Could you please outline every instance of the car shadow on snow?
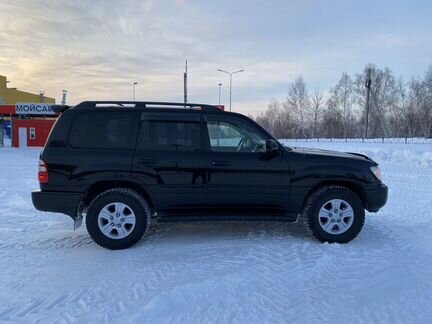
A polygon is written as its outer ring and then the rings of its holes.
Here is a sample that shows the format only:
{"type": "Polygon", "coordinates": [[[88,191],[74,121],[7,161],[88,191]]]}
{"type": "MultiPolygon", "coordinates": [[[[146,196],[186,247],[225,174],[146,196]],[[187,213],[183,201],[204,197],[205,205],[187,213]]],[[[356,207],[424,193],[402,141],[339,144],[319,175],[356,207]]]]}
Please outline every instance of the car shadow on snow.
{"type": "Polygon", "coordinates": [[[293,224],[283,222],[249,221],[210,221],[206,222],[197,222],[153,223],[148,232],[137,246],[141,246],[147,244],[157,244],[161,242],[179,243],[186,244],[204,243],[209,244],[213,242],[232,240],[240,241],[245,240],[249,241],[254,240],[274,240],[285,239],[314,241],[305,230],[302,225],[297,223],[293,224]]]}
{"type": "MultiPolygon", "coordinates": [[[[266,242],[275,242],[280,241],[299,244],[314,244],[321,245],[323,244],[311,236],[305,229],[302,222],[294,223],[257,221],[224,221],[212,222],[203,222],[153,223],[148,232],[140,242],[135,246],[138,248],[148,245],[191,244],[215,244],[228,241],[235,241],[237,244],[255,242],[259,243],[266,242]]],[[[358,237],[347,244],[325,244],[328,245],[349,246],[352,248],[379,248],[388,245],[390,239],[385,229],[374,222],[367,222],[358,237]]]]}

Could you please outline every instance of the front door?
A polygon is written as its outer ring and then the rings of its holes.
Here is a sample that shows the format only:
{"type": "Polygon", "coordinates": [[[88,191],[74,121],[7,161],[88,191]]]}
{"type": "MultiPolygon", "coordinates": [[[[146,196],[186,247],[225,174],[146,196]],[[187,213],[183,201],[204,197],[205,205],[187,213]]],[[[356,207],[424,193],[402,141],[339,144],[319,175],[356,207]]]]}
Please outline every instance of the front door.
{"type": "Polygon", "coordinates": [[[156,201],[160,211],[174,211],[179,212],[183,209],[197,207],[204,202],[206,187],[206,178],[205,174],[208,162],[203,157],[203,142],[201,138],[201,114],[143,112],[142,115],[136,150],[134,155],[132,172],[134,177],[140,181],[150,192],[156,201]]]}
{"type": "Polygon", "coordinates": [[[280,210],[286,210],[288,200],[290,175],[288,161],[283,151],[270,156],[266,152],[265,142],[269,137],[251,122],[239,117],[208,115],[206,125],[208,137],[210,167],[208,171],[208,193],[209,203],[216,207],[245,209],[280,210]]]}
{"type": "Polygon", "coordinates": [[[27,141],[27,128],[21,127],[18,128],[19,142],[19,147],[26,147],[28,146],[27,141]]]}

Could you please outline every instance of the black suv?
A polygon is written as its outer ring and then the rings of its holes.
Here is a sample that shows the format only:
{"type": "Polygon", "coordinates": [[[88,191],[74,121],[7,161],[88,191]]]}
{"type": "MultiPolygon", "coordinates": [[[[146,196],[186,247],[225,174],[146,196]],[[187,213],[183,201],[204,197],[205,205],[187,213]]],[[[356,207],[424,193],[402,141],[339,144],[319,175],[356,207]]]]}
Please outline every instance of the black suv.
{"type": "Polygon", "coordinates": [[[203,220],[262,220],[295,222],[300,218],[309,232],[320,241],[345,243],[355,238],[361,230],[365,220],[365,209],[376,213],[387,201],[387,188],[381,181],[380,170],[375,162],[362,154],[285,147],[255,122],[240,114],[223,111],[211,105],[155,102],[128,102],[86,101],[74,107],[52,106],[60,114],[40,156],[39,167],[40,190],[32,192],[33,203],[37,210],[63,213],[72,217],[77,228],[85,215],[87,230],[96,243],[110,249],[127,248],[138,242],[149,227],[152,217],[161,222],[203,220]]]}

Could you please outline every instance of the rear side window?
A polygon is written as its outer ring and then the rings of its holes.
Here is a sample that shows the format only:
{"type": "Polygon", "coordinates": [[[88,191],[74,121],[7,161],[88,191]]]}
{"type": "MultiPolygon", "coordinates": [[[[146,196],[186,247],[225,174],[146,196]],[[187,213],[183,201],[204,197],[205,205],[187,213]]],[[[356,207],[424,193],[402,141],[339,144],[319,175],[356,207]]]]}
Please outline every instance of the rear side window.
{"type": "Polygon", "coordinates": [[[74,120],[70,129],[68,139],[71,146],[75,148],[101,148],[110,149],[114,148],[119,149],[134,149],[136,125],[138,118],[138,114],[130,112],[89,112],[78,115],[74,120]]]}
{"type": "Polygon", "coordinates": [[[200,123],[196,122],[157,121],[149,120],[142,121],[140,134],[138,137],[138,148],[144,150],[182,151],[199,151],[201,147],[200,123]]]}

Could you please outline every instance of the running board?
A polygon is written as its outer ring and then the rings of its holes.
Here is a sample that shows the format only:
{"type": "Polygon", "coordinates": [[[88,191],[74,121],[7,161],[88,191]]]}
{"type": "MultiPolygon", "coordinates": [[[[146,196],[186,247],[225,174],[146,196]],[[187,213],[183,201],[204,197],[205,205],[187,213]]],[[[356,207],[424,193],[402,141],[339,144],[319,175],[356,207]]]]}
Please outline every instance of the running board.
{"type": "Polygon", "coordinates": [[[254,216],[246,215],[194,215],[192,216],[163,214],[159,213],[156,219],[160,222],[190,222],[217,221],[260,221],[277,222],[281,222],[296,223],[298,219],[298,214],[286,214],[281,216],[267,215],[252,215],[254,216]]]}

